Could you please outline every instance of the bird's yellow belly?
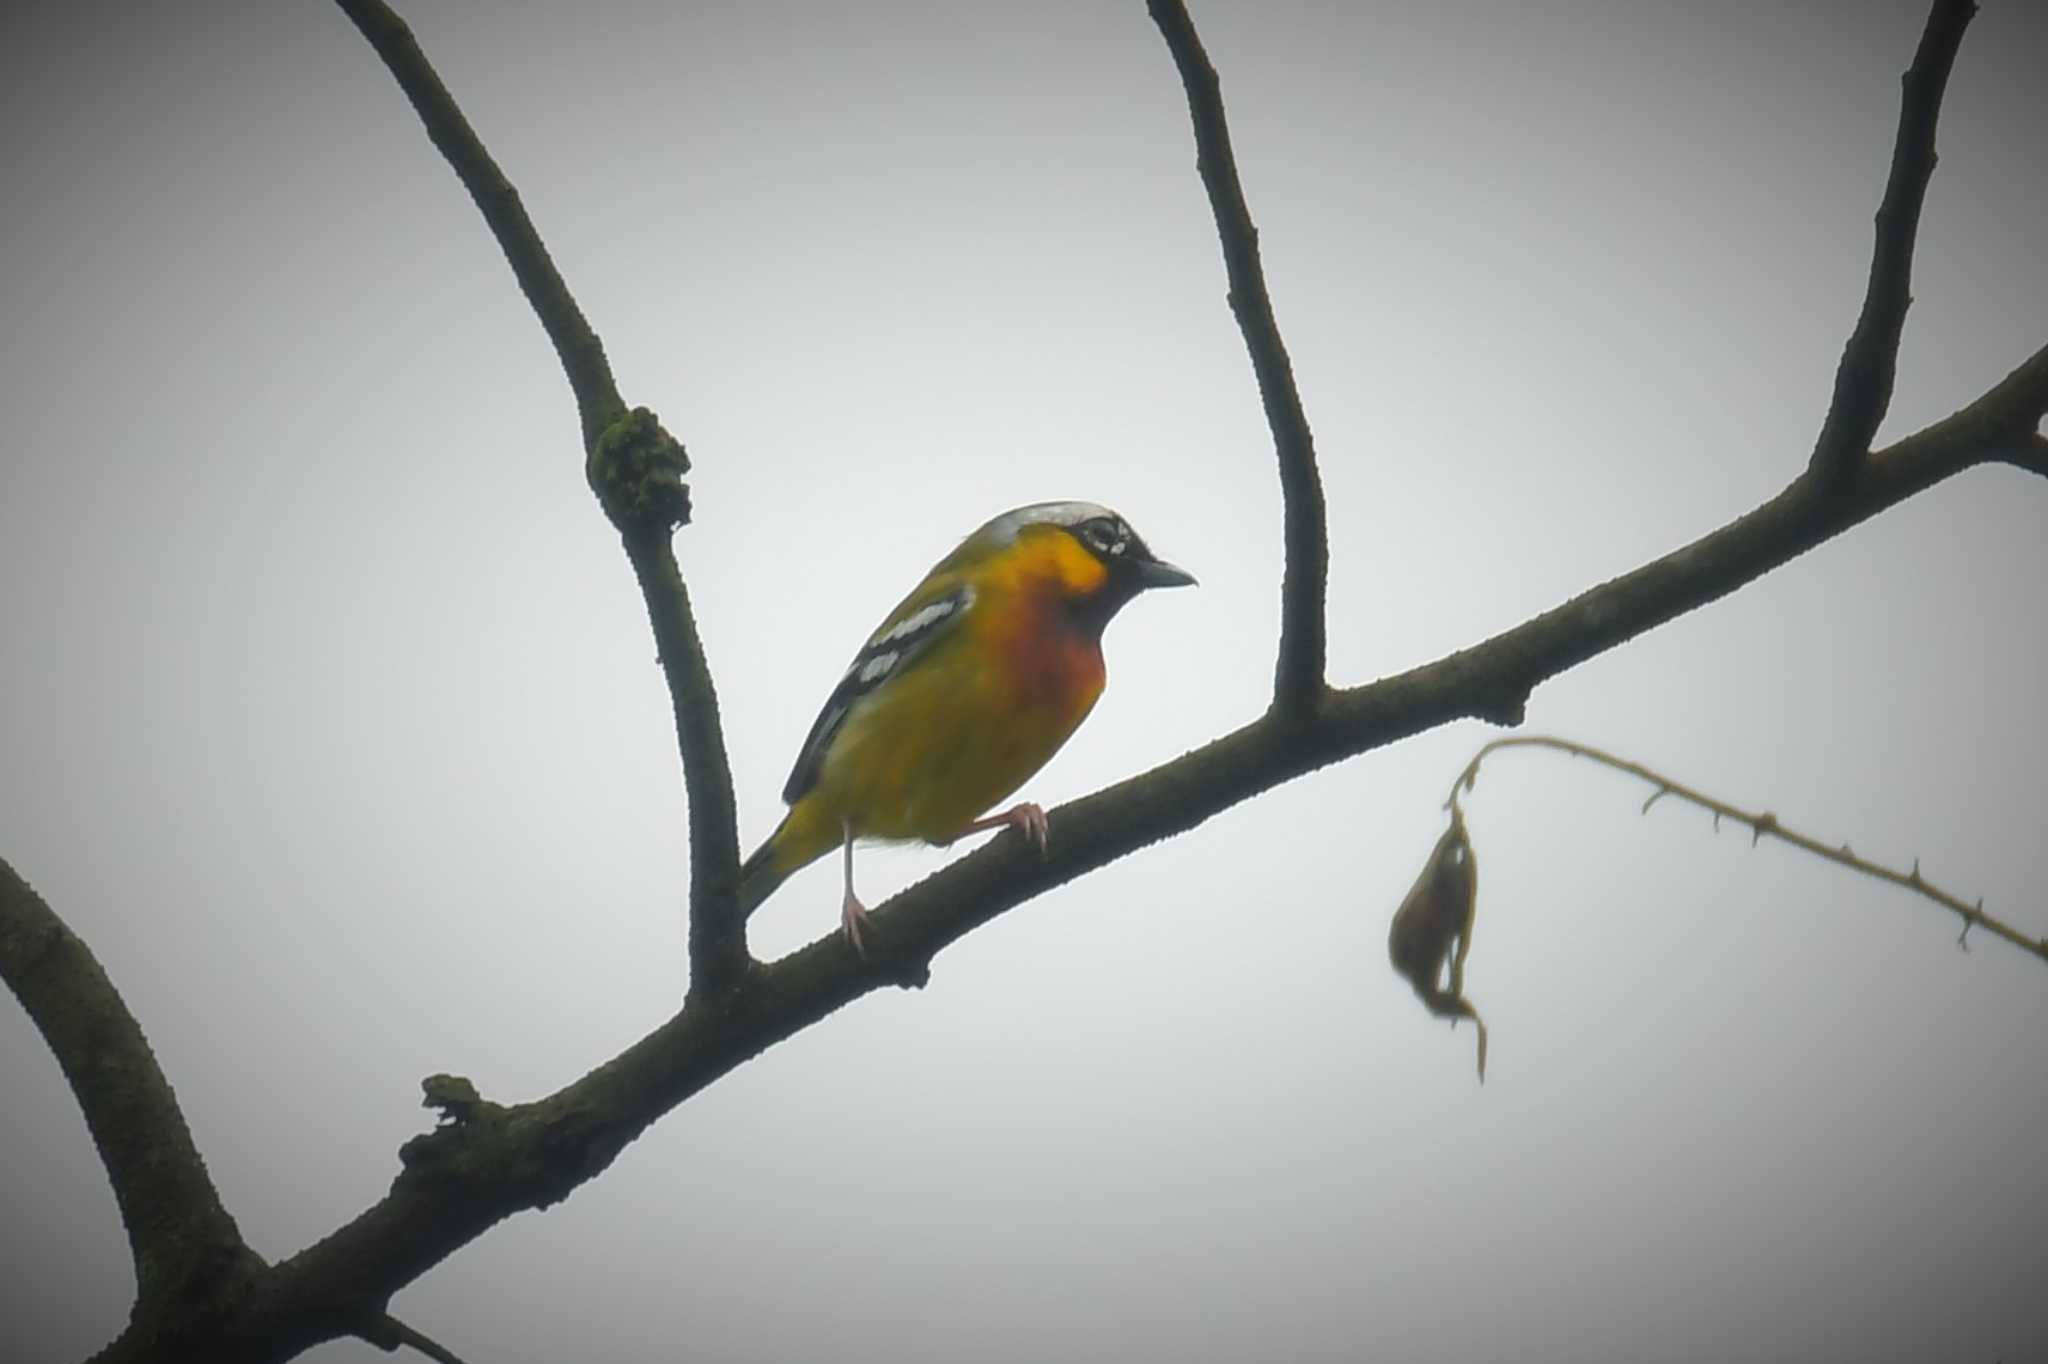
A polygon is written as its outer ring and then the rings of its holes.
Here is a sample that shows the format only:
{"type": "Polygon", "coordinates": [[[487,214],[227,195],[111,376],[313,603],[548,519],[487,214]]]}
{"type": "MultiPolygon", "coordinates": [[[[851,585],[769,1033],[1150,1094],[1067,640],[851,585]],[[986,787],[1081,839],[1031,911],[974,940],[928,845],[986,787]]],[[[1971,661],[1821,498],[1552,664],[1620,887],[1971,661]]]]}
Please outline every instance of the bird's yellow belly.
{"type": "Polygon", "coordinates": [[[863,837],[943,842],[1022,785],[1048,761],[1090,711],[1102,688],[1099,655],[1049,661],[1062,675],[1055,686],[1006,668],[918,668],[850,715],[820,775],[818,795],[863,837]]]}

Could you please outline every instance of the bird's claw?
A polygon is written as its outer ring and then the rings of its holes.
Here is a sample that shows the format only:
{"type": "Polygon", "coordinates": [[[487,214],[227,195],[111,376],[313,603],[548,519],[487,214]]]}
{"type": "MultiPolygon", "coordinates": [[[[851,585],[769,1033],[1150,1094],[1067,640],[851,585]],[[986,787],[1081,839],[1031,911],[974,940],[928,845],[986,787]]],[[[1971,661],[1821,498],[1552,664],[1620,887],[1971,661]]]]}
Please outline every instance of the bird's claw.
{"type": "Polygon", "coordinates": [[[1049,854],[1049,820],[1042,807],[1034,803],[1022,803],[1009,812],[1009,820],[1019,829],[1026,841],[1034,844],[1043,858],[1049,854]]]}
{"type": "Polygon", "coordinates": [[[866,959],[864,935],[871,917],[863,904],[849,889],[843,899],[841,923],[842,930],[859,957],[866,959]]]}
{"type": "Polygon", "coordinates": [[[949,846],[960,837],[970,833],[1009,827],[1016,828],[1025,841],[1037,849],[1042,858],[1048,855],[1049,833],[1049,820],[1044,808],[1034,803],[1023,802],[997,815],[974,821],[967,825],[954,837],[943,841],[937,846],[949,846]]]}

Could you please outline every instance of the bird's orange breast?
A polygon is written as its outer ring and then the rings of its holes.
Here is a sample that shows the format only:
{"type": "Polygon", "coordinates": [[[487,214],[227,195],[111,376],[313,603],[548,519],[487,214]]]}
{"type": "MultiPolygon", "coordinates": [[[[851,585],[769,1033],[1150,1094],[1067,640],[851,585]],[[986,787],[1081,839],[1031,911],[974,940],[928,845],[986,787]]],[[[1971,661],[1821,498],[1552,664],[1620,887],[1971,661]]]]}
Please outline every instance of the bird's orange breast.
{"type": "Polygon", "coordinates": [[[1007,561],[1002,570],[977,583],[975,605],[953,634],[934,645],[933,653],[855,709],[833,745],[819,779],[818,803],[852,820],[858,832],[870,837],[948,841],[1043,767],[1085,719],[1103,690],[1106,674],[1097,636],[1077,626],[1066,607],[1074,596],[1101,582],[1102,567],[1063,534],[1007,561]]]}

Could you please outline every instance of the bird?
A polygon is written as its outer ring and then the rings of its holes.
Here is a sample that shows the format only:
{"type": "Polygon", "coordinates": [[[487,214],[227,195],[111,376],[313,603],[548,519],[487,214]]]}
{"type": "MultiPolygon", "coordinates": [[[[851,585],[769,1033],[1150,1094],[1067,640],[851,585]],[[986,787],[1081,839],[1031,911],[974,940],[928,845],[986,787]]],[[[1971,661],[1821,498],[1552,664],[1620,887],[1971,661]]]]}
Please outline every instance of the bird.
{"type": "Polygon", "coordinates": [[[970,833],[1013,826],[1044,855],[1050,830],[1042,807],[1028,802],[982,817],[1043,767],[1089,714],[1105,687],[1102,631],[1120,609],[1145,590],[1195,584],[1194,575],[1155,556],[1122,515],[1091,501],[1052,501],[1015,508],[989,520],[940,560],[865,640],[809,728],[782,795],[790,810],[741,868],[741,913],[748,916],[789,876],[834,850],[843,850],[842,931],[863,957],[869,914],[854,890],[852,864],[856,840],[921,841],[944,847],[970,833]]]}

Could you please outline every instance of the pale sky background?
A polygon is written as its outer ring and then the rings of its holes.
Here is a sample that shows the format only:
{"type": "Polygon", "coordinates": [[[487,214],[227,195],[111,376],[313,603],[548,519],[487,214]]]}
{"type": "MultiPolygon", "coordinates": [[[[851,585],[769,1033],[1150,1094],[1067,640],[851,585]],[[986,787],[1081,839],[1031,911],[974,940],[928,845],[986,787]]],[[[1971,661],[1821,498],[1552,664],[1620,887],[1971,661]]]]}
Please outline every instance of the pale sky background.
{"type": "MultiPolygon", "coordinates": [[[[1494,759],[1469,804],[1481,897],[1468,989],[1494,1028],[1489,1082],[1474,1083],[1470,1033],[1429,1018],[1385,961],[1385,924],[1437,835],[1451,777],[1492,730],[1467,722],[1314,775],[1024,907],[939,958],[929,990],[868,997],[675,1112],[567,1204],[506,1223],[399,1297],[394,1310],[478,1364],[560,1360],[2024,1360],[2048,1358],[2048,968],[1908,896],[1729,831],[1593,766],[1527,753],[1494,759]]],[[[388,1186],[426,1074],[449,1069],[514,1102],[571,1081],[668,1017],[684,986],[685,814],[667,706],[631,573],[583,484],[573,406],[557,362],[483,224],[368,45],[324,3],[41,4],[0,17],[0,850],[93,946],[147,1029],[231,1210],[260,1252],[282,1258],[347,1220],[388,1186]]],[[[1171,62],[1141,5],[413,4],[403,11],[534,214],[634,402],[652,405],[693,453],[697,520],[677,540],[719,686],[748,847],[771,829],[794,748],[848,655],[925,567],[989,514],[1044,497],[1109,502],[1203,586],[1139,601],[1110,629],[1107,699],[1026,795],[1053,804],[1176,756],[1263,706],[1277,612],[1279,497],[1171,62]]],[[[1919,6],[1206,5],[1194,14],[1221,75],[1279,314],[1320,447],[1331,515],[1333,678],[1366,681],[1467,645],[1723,522],[1775,492],[1805,461],[1859,299],[1919,6]]],[[[1959,477],[1741,592],[1540,688],[1527,727],[1596,742],[1933,879],[2042,934],[2048,484],[1994,468],[1959,477]]],[[[1889,440],[1965,404],[2048,338],[2047,6],[1984,0],[1945,106],[1889,440]]],[[[0,1019],[0,1359],[73,1359],[120,1329],[132,1281],[110,1191],[54,1062],[12,1001],[0,1019]]],[[[777,956],[834,925],[830,864],[795,878],[754,921],[757,952],[777,956]]],[[[871,900],[944,865],[945,852],[864,852],[871,900]]],[[[315,1359],[384,1359],[345,1341],[315,1359]]]]}

